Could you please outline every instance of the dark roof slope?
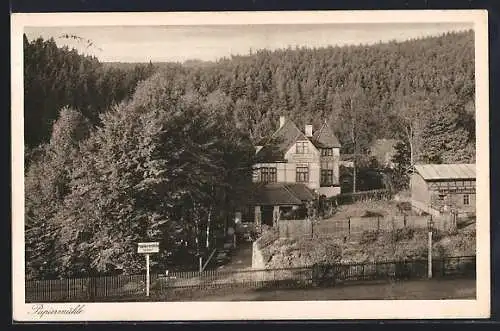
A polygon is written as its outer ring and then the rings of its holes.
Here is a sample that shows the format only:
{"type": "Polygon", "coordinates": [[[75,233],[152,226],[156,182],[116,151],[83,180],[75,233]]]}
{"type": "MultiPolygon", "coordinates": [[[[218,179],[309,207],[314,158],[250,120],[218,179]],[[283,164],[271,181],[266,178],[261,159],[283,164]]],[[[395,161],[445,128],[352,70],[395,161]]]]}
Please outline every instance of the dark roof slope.
{"type": "Polygon", "coordinates": [[[321,127],[313,134],[312,141],[315,146],[319,148],[339,148],[341,147],[340,143],[338,139],[329,126],[326,121],[325,121],[321,127]]]}
{"type": "Polygon", "coordinates": [[[285,188],[289,190],[292,194],[302,201],[309,201],[314,199],[315,197],[313,192],[306,185],[298,183],[292,183],[288,184],[284,184],[285,188]]]}
{"type": "Polygon", "coordinates": [[[256,205],[299,205],[306,201],[314,200],[314,194],[308,187],[303,184],[270,183],[268,184],[261,184],[256,186],[250,200],[251,204],[256,205]]]}
{"type": "Polygon", "coordinates": [[[302,133],[292,121],[286,120],[283,126],[276,131],[263,145],[263,147],[255,156],[258,162],[273,162],[281,160],[284,160],[284,156],[288,149],[298,140],[308,140],[306,136],[302,133]]]}

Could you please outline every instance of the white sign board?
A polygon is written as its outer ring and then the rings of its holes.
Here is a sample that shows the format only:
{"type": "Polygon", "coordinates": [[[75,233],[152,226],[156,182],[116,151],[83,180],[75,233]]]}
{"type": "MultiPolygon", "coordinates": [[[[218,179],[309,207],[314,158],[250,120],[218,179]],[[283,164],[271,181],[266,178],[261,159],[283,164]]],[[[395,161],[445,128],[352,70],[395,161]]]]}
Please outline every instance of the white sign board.
{"type": "Polygon", "coordinates": [[[157,253],[159,252],[159,242],[149,242],[147,243],[138,243],[138,253],[146,254],[157,253]]]}

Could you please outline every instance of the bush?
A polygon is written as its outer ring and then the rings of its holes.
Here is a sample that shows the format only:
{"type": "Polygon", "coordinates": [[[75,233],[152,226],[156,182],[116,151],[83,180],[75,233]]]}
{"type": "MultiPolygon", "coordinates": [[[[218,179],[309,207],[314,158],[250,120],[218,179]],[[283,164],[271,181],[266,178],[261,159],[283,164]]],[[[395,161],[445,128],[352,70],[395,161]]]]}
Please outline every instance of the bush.
{"type": "Polygon", "coordinates": [[[379,236],[379,231],[375,230],[368,230],[362,232],[361,237],[359,243],[362,244],[369,244],[373,243],[378,240],[379,236]]]}
{"type": "Polygon", "coordinates": [[[340,246],[334,242],[329,239],[318,240],[312,241],[308,240],[309,244],[307,248],[303,253],[308,256],[309,262],[308,264],[321,263],[336,263],[340,261],[342,256],[342,250],[340,246]]]}
{"type": "Polygon", "coordinates": [[[446,236],[444,232],[443,234],[443,231],[437,229],[433,229],[432,234],[433,241],[438,241],[442,239],[446,236]]]}
{"type": "Polygon", "coordinates": [[[258,238],[256,242],[259,249],[262,249],[270,245],[275,241],[278,239],[279,235],[275,228],[270,228],[263,231],[261,236],[258,238]]]}
{"type": "Polygon", "coordinates": [[[405,240],[409,240],[413,239],[415,231],[415,229],[413,228],[406,227],[404,228],[400,228],[396,230],[394,234],[396,242],[397,241],[405,240]]]}
{"type": "Polygon", "coordinates": [[[412,209],[411,203],[406,201],[399,201],[401,202],[397,202],[396,207],[397,205],[398,210],[402,212],[405,211],[411,211],[412,209]]]}
{"type": "Polygon", "coordinates": [[[447,255],[455,255],[453,256],[462,255],[475,255],[476,249],[476,243],[475,230],[471,231],[466,231],[460,232],[455,235],[446,237],[442,242],[442,246],[443,245],[447,255]]]}
{"type": "Polygon", "coordinates": [[[476,238],[476,231],[475,229],[471,229],[469,230],[461,231],[460,233],[463,237],[464,239],[468,241],[472,241],[475,242],[476,238]]]}
{"type": "Polygon", "coordinates": [[[360,217],[384,217],[384,214],[380,212],[368,210],[360,217]]]}

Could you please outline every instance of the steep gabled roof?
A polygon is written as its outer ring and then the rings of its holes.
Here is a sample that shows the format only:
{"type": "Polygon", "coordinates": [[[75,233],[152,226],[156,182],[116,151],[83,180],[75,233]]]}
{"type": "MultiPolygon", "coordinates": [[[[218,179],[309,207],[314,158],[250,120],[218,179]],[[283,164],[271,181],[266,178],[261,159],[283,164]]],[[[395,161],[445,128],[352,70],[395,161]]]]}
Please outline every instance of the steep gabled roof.
{"type": "Polygon", "coordinates": [[[339,148],[341,147],[340,143],[338,139],[329,126],[326,121],[322,125],[318,130],[314,132],[312,139],[314,145],[319,148],[339,148]]]}
{"type": "Polygon", "coordinates": [[[273,162],[281,160],[284,160],[284,155],[288,150],[296,141],[301,140],[309,140],[298,128],[292,121],[286,120],[283,126],[276,131],[275,131],[273,135],[263,143],[263,147],[255,156],[258,162],[273,162]]]}

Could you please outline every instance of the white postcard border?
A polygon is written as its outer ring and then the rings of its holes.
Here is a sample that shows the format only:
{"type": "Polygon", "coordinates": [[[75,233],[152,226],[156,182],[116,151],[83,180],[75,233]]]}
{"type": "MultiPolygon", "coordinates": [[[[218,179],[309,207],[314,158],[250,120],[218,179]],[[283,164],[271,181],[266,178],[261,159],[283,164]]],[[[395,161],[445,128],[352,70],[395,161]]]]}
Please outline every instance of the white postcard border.
{"type": "Polygon", "coordinates": [[[231,320],[324,319],[381,319],[474,318],[489,317],[490,309],[489,153],[488,42],[487,10],[399,10],[395,11],[325,11],[303,12],[222,12],[178,13],[54,13],[32,14],[19,13],[11,15],[12,111],[11,123],[12,133],[12,204],[13,317],[14,321],[105,321],[166,320],[231,320]],[[252,302],[108,303],[84,303],[79,313],[37,314],[37,310],[67,310],[76,309],[78,303],[64,303],[26,304],[24,289],[24,173],[23,74],[22,35],[25,27],[45,26],[168,25],[281,24],[369,23],[399,23],[473,22],[475,34],[476,121],[477,207],[477,300],[402,300],[346,301],[252,302]]]}

